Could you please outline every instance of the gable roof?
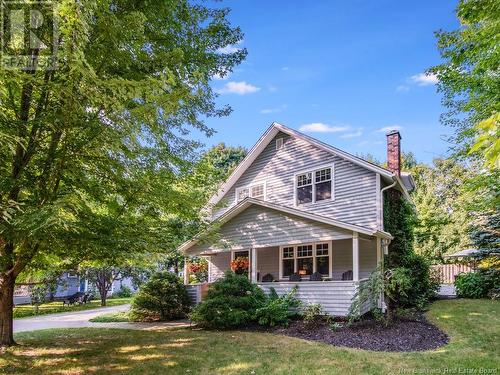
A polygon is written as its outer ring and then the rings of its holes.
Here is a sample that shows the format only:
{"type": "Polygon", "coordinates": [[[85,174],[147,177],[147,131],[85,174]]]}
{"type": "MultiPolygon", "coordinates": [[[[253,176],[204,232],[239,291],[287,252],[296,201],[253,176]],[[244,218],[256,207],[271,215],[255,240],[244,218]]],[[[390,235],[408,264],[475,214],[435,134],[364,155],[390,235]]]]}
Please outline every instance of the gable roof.
{"type": "MultiPolygon", "coordinates": [[[[364,168],[379,174],[389,180],[395,179],[395,174],[390,171],[375,164],[371,163],[353,155],[315,139],[307,135],[278,123],[274,122],[271,125],[252,148],[247,155],[234,170],[228,178],[221,186],[217,192],[211,197],[208,203],[214,205],[218,203],[237,181],[278,133],[282,132],[296,138],[300,139],[321,149],[351,162],[364,168]]],[[[406,190],[404,186],[401,187],[406,190]]]]}
{"type": "MultiPolygon", "coordinates": [[[[348,223],[338,220],[328,218],[323,216],[270,202],[247,197],[242,201],[232,207],[212,223],[220,225],[226,223],[239,214],[251,206],[265,207],[271,209],[287,214],[314,221],[350,231],[356,232],[371,236],[376,236],[388,239],[392,239],[392,235],[387,232],[364,227],[357,225],[348,223]]],[[[192,239],[179,246],[178,250],[185,253],[190,248],[200,241],[205,233],[200,233],[192,239]]]]}

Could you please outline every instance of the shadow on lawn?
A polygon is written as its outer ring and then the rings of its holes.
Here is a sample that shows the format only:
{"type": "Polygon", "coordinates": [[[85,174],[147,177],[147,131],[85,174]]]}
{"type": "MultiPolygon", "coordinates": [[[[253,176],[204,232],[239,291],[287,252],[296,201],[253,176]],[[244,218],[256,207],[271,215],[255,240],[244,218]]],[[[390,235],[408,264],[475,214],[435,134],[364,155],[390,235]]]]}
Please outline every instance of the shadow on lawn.
{"type": "Polygon", "coordinates": [[[134,368],[139,374],[142,367],[149,372],[156,370],[161,371],[179,365],[175,359],[188,355],[188,350],[183,354],[183,350],[195,343],[201,347],[206,347],[204,343],[198,342],[204,338],[184,338],[179,330],[170,330],[173,334],[171,338],[163,332],[144,332],[138,331],[105,329],[100,331],[89,329],[79,329],[75,330],[52,330],[22,333],[17,335],[18,346],[9,349],[0,356],[0,374],[62,374],[117,373],[128,372],[134,368]]]}

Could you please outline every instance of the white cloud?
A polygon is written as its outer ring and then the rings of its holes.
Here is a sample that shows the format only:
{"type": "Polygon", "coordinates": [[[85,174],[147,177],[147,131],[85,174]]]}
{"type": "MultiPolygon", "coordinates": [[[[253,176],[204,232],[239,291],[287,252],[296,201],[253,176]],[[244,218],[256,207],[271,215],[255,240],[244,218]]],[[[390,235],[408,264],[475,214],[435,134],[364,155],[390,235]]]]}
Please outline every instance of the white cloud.
{"type": "Polygon", "coordinates": [[[377,130],[377,132],[381,132],[386,133],[392,130],[401,130],[403,127],[399,125],[391,125],[393,126],[389,126],[383,127],[377,130]]]}
{"type": "Polygon", "coordinates": [[[276,92],[278,89],[276,86],[272,85],[268,85],[268,88],[269,92],[276,92]]]}
{"type": "Polygon", "coordinates": [[[399,92],[406,92],[410,90],[410,87],[406,85],[400,85],[396,87],[396,91],[399,92]]]}
{"type": "Polygon", "coordinates": [[[237,42],[239,43],[234,44],[230,44],[224,47],[217,49],[217,52],[223,54],[229,54],[234,53],[240,50],[242,48],[236,47],[244,42],[242,41],[237,42]]]}
{"type": "Polygon", "coordinates": [[[359,137],[362,136],[363,133],[361,129],[358,129],[356,132],[348,133],[341,135],[340,138],[346,139],[359,137]]]}
{"type": "Polygon", "coordinates": [[[283,71],[288,71],[289,69],[289,67],[287,66],[285,66],[280,69],[283,71]]]}
{"type": "Polygon", "coordinates": [[[300,126],[299,130],[303,132],[330,133],[343,132],[348,130],[351,128],[348,126],[332,126],[322,123],[311,123],[309,124],[305,124],[300,126]]]}
{"type": "Polygon", "coordinates": [[[234,94],[243,95],[257,92],[261,89],[260,88],[247,83],[244,81],[237,82],[233,81],[231,81],[227,83],[221,88],[216,90],[217,93],[222,94],[234,94]]]}
{"type": "Polygon", "coordinates": [[[278,107],[272,108],[268,108],[260,110],[259,113],[264,114],[269,114],[281,112],[287,108],[287,104],[286,106],[285,104],[278,107]]]}
{"type": "Polygon", "coordinates": [[[369,144],[369,141],[365,140],[360,142],[356,145],[361,147],[364,146],[365,146],[369,144]]]}
{"type": "Polygon", "coordinates": [[[438,83],[438,79],[436,75],[432,74],[420,73],[410,77],[411,81],[412,81],[420,86],[425,86],[432,85],[438,83]]]}

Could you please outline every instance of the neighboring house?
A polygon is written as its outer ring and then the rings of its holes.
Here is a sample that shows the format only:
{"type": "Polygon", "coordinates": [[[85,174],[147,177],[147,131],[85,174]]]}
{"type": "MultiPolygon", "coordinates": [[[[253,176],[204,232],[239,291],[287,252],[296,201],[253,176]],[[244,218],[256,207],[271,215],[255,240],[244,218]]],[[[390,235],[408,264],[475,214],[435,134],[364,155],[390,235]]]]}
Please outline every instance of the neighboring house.
{"type": "MultiPolygon", "coordinates": [[[[47,296],[48,299],[52,298],[59,299],[72,295],[78,292],[86,292],[91,290],[93,291],[97,289],[89,284],[87,280],[83,277],[80,277],[77,273],[69,271],[62,273],[57,283],[56,293],[51,296],[47,296]]],[[[20,286],[16,288],[14,295],[14,305],[28,304],[31,303],[31,299],[28,286],[20,286]]],[[[132,278],[129,277],[114,281],[108,294],[109,296],[118,291],[119,291],[122,285],[126,286],[131,289],[132,293],[136,291],[136,287],[133,283],[132,278]]],[[[99,294],[96,290],[95,295],[99,294]]]]}
{"type": "MultiPolygon", "coordinates": [[[[249,278],[267,292],[272,287],[281,295],[298,285],[297,298],[307,303],[320,303],[327,313],[342,316],[347,315],[357,289],[382,260],[392,236],[383,229],[383,190],[398,189],[408,198],[407,191],[414,187],[412,176],[400,172],[401,156],[399,131],[387,133],[388,170],[277,123],[273,123],[209,202],[214,223],[218,227],[217,236],[200,234],[179,247],[186,256],[206,256],[209,262],[209,282],[217,281],[230,266],[230,262],[237,257],[247,257],[250,261],[249,278]]],[[[202,286],[191,286],[190,291],[199,302],[202,286]]],[[[362,312],[368,311],[369,306],[364,306],[362,312]]],[[[185,282],[189,278],[185,269],[185,282]]]]}

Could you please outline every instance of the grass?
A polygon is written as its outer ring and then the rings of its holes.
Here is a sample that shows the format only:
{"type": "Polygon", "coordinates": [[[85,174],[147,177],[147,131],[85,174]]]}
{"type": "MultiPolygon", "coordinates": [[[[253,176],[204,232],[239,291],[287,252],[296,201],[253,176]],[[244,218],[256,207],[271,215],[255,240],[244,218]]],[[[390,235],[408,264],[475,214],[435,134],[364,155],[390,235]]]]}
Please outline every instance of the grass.
{"type": "Polygon", "coordinates": [[[0,357],[0,373],[11,374],[205,374],[371,374],[457,373],[497,373],[500,366],[500,302],[487,300],[449,300],[435,302],[428,313],[429,319],[446,331],[451,337],[450,343],[444,347],[431,351],[411,353],[382,353],[335,347],[325,344],[271,334],[234,331],[221,332],[184,329],[157,331],[142,331],[99,329],[50,330],[21,333],[15,336],[21,346],[8,349],[0,357]]]}
{"type": "MultiPolygon", "coordinates": [[[[30,305],[19,305],[14,308],[14,318],[21,318],[41,315],[64,312],[78,311],[97,308],[101,307],[100,304],[100,300],[93,300],[86,304],[74,304],[70,306],[63,306],[62,301],[45,303],[39,306],[38,315],[35,311],[34,306],[30,305]]],[[[119,305],[126,304],[130,303],[131,298],[113,298],[107,300],[107,307],[119,305]]]]}
{"type": "Polygon", "coordinates": [[[118,322],[129,322],[129,317],[128,312],[116,312],[118,313],[103,314],[89,320],[91,322],[107,323],[118,322]]]}

